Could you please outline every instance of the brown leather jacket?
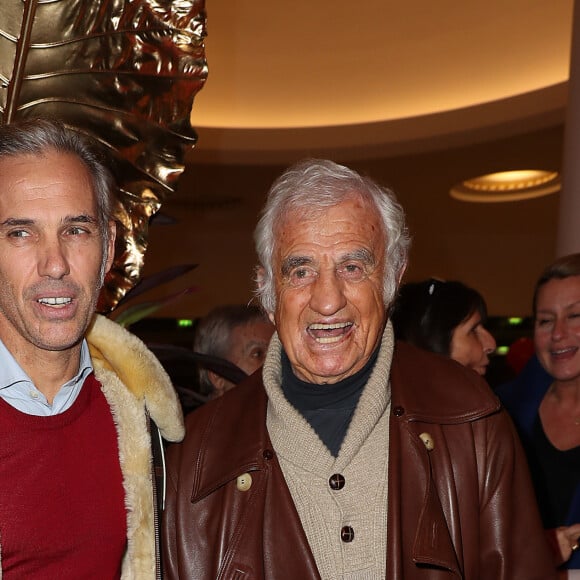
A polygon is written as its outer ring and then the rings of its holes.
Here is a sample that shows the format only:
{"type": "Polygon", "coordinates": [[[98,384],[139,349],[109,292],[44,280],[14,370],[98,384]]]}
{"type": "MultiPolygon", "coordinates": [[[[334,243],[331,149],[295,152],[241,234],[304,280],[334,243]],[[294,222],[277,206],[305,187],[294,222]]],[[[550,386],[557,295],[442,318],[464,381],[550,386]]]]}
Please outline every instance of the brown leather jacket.
{"type": "MultiPolygon", "coordinates": [[[[486,384],[474,373],[449,360],[400,344],[396,345],[391,372],[392,395],[390,429],[387,569],[385,577],[389,580],[440,580],[447,578],[474,580],[545,580],[556,577],[536,507],[525,460],[511,422],[486,384]]],[[[319,579],[317,568],[266,429],[267,398],[258,372],[243,384],[188,417],[186,441],[170,448],[168,460],[168,492],[164,527],[165,569],[169,579],[272,579],[319,579]],[[249,490],[239,478],[243,473],[252,475],[249,490]]]]}

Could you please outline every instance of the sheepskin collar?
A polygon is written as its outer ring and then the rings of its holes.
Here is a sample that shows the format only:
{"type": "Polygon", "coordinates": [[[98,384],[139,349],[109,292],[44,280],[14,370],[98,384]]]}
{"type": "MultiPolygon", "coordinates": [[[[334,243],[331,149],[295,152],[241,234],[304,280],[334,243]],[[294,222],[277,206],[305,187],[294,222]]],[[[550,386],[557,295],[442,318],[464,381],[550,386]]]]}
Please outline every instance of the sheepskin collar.
{"type": "Polygon", "coordinates": [[[169,441],[180,441],[185,434],[180,404],[169,377],[157,359],[141,340],[116,323],[101,315],[95,315],[86,337],[96,375],[101,371],[113,372],[137,400],[142,398],[151,417],[155,422],[164,438],[169,441]]]}
{"type": "MultiPolygon", "coordinates": [[[[100,315],[96,315],[86,336],[96,377],[110,406],[118,436],[119,458],[123,479],[127,517],[127,548],[122,565],[121,580],[155,580],[157,568],[156,549],[156,523],[151,470],[151,443],[147,413],[154,420],[163,437],[170,441],[180,441],[184,435],[183,417],[179,401],[168,376],[159,362],[140,340],[117,324],[100,315]]],[[[0,580],[2,576],[1,549],[0,544],[0,580]]]]}

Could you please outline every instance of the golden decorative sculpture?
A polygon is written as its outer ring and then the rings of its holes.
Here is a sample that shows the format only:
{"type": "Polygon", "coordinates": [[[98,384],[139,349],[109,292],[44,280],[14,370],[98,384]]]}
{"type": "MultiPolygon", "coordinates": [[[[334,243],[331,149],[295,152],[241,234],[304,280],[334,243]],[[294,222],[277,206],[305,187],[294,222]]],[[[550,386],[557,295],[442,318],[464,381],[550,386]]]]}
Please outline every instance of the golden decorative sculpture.
{"type": "Polygon", "coordinates": [[[139,279],[147,243],[148,223],[168,194],[172,192],[182,171],[186,151],[194,145],[197,137],[189,122],[194,96],[202,88],[207,76],[207,66],[203,41],[205,34],[204,0],[1,0],[0,23],[0,123],[6,124],[18,119],[45,116],[60,118],[71,128],[94,136],[110,151],[119,185],[117,214],[118,242],[115,262],[102,293],[99,308],[102,312],[110,310],[139,279]]]}

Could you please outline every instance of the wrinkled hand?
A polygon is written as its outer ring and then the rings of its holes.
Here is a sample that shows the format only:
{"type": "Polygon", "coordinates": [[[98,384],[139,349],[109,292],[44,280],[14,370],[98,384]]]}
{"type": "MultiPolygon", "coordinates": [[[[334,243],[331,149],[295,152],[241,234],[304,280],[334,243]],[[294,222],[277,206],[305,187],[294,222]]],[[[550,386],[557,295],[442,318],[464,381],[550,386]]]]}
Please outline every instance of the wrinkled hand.
{"type": "Polygon", "coordinates": [[[580,549],[580,523],[568,526],[564,526],[552,529],[546,530],[547,537],[555,555],[556,565],[560,565],[569,559],[574,551],[580,549]]]}

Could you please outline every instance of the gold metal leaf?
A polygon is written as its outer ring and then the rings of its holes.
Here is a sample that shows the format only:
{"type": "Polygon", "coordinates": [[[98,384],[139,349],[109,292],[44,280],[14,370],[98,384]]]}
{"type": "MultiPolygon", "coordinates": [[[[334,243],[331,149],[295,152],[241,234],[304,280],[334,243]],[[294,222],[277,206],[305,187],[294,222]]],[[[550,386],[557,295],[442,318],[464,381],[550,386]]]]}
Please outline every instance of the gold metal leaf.
{"type": "Polygon", "coordinates": [[[205,22],[204,0],[1,0],[0,23],[0,124],[6,124],[21,119],[47,116],[60,119],[72,128],[96,137],[110,153],[119,185],[117,210],[118,240],[115,262],[100,299],[99,310],[104,312],[112,309],[122,297],[139,279],[146,247],[149,219],[173,191],[184,168],[184,153],[194,145],[197,137],[189,122],[194,96],[203,86],[208,73],[204,46],[205,22]]]}

